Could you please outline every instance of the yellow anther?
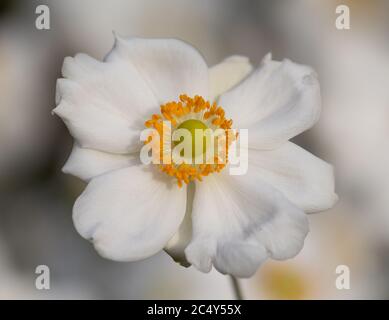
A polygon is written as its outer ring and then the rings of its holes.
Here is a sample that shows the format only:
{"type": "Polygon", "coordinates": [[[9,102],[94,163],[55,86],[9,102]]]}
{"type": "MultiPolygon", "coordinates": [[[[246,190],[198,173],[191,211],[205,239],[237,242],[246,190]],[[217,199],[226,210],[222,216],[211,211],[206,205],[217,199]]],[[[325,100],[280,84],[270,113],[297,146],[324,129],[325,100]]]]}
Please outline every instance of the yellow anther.
{"type": "MultiPolygon", "coordinates": [[[[186,128],[187,124],[181,125],[185,122],[189,124],[188,120],[198,122],[204,124],[204,129],[208,127],[215,129],[221,128],[226,131],[226,144],[227,150],[224,150],[214,157],[214,164],[191,164],[183,163],[178,165],[173,163],[164,164],[164,162],[158,166],[160,170],[170,176],[175,178],[179,187],[183,187],[183,183],[187,184],[195,180],[202,181],[204,176],[207,176],[212,173],[219,172],[224,168],[228,159],[228,148],[232,142],[237,139],[237,134],[231,134],[230,130],[232,126],[232,120],[225,118],[225,112],[223,108],[218,106],[216,102],[211,103],[200,96],[196,95],[192,98],[185,94],[181,94],[178,101],[174,101],[168,102],[160,106],[160,110],[161,114],[153,114],[149,120],[145,121],[146,128],[152,128],[156,129],[160,136],[160,158],[163,159],[163,143],[164,121],[170,121],[172,128],[172,132],[179,127],[186,128]]],[[[144,143],[146,144],[153,140],[151,134],[144,143]]]]}

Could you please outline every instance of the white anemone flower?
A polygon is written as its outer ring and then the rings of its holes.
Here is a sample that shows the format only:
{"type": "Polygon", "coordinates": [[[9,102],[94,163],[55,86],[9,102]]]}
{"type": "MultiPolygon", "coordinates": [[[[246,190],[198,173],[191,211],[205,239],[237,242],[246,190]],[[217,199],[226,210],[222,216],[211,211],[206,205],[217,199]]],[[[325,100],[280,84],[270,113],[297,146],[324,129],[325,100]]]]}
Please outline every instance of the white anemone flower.
{"type": "Polygon", "coordinates": [[[318,120],[321,104],[319,84],[315,73],[311,68],[285,60],[281,62],[273,61],[270,54],[265,57],[258,69],[253,70],[247,58],[235,55],[210,68],[196,49],[182,41],[174,39],[116,38],[114,47],[102,62],[83,54],[65,58],[62,71],[63,78],[57,81],[57,106],[53,112],[62,118],[75,140],[73,150],[63,170],[88,182],[87,187],[74,205],[73,218],[76,229],[83,237],[92,241],[97,251],[104,257],[119,261],[133,261],[149,257],[164,249],[178,262],[186,266],[193,265],[202,272],[209,272],[213,265],[220,273],[249,278],[268,257],[279,260],[291,258],[301,250],[309,228],[306,213],[329,209],[335,202],[333,167],[288,140],[309,128],[318,120]],[[184,120],[193,119],[200,126],[231,126],[230,116],[234,128],[249,129],[248,172],[244,175],[230,175],[228,168],[194,168],[179,172],[178,168],[141,163],[138,158],[141,147],[140,134],[146,125],[156,127],[161,118],[158,114],[161,105],[162,117],[173,121],[176,127],[184,120]]]}

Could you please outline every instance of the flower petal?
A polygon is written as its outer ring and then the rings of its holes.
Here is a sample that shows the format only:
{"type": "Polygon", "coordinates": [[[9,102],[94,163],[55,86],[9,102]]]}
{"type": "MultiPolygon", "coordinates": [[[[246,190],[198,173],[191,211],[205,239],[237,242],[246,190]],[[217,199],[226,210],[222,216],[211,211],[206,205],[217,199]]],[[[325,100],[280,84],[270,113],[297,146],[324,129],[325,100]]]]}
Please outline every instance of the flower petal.
{"type": "Polygon", "coordinates": [[[149,88],[135,72],[128,72],[118,64],[100,62],[84,54],[78,54],[73,58],[69,57],[65,58],[62,70],[63,75],[67,79],[57,79],[56,100],[58,106],[52,111],[62,118],[72,135],[82,147],[95,149],[108,152],[119,153],[129,153],[139,150],[141,146],[139,138],[145,116],[157,109],[158,104],[149,88]]]}
{"type": "Polygon", "coordinates": [[[127,40],[116,38],[114,47],[103,63],[84,54],[78,54],[73,58],[67,57],[64,61],[62,72],[65,79],[58,79],[57,86],[56,101],[58,105],[53,112],[60,116],[68,127],[70,132],[82,147],[115,153],[130,153],[140,150],[139,132],[144,128],[144,120],[157,111],[160,104],[172,100],[176,100],[180,94],[185,93],[192,95],[198,94],[207,97],[209,82],[208,75],[208,67],[199,53],[191,46],[181,41],[172,39],[138,39],[134,38],[127,40]]]}
{"type": "Polygon", "coordinates": [[[145,166],[135,166],[118,170],[93,178],[81,196],[77,199],[73,211],[73,218],[76,229],[85,238],[92,240],[96,249],[102,256],[113,260],[124,261],[131,261],[149,257],[162,249],[177,230],[184,216],[186,204],[186,188],[180,188],[175,184],[169,184],[164,174],[145,166]]]}
{"type": "Polygon", "coordinates": [[[338,198],[334,191],[335,187],[333,169],[331,165],[291,142],[287,142],[278,148],[273,150],[264,150],[260,151],[252,149],[249,150],[249,174],[253,175],[271,185],[280,191],[293,203],[306,212],[313,212],[325,210],[330,208],[334,205],[338,198]]]}
{"type": "Polygon", "coordinates": [[[186,211],[185,216],[178,230],[175,235],[171,238],[164,249],[173,259],[175,261],[181,265],[187,267],[191,265],[187,260],[184,251],[187,246],[190,242],[192,238],[192,210],[195,187],[195,183],[191,183],[187,185],[187,198],[186,211]]]}
{"type": "Polygon", "coordinates": [[[63,173],[71,174],[85,181],[89,181],[90,179],[102,174],[118,169],[128,167],[133,165],[139,163],[138,154],[126,155],[115,154],[103,152],[91,149],[86,149],[81,147],[76,143],[74,143],[72,151],[67,161],[62,169],[63,173]]]}
{"type": "Polygon", "coordinates": [[[253,68],[247,57],[241,56],[231,56],[225,59],[220,63],[214,66],[209,69],[210,83],[210,99],[211,101],[215,100],[223,93],[229,90],[239,83],[243,79],[251,72],[253,68]]]}
{"type": "Polygon", "coordinates": [[[138,151],[141,147],[140,138],[140,130],[132,129],[130,125],[126,119],[111,113],[107,111],[96,108],[86,102],[82,108],[72,104],[63,101],[52,111],[59,116],[60,116],[79,145],[84,148],[89,148],[108,152],[125,154],[138,151]]]}
{"type": "Polygon", "coordinates": [[[204,98],[208,96],[209,81],[208,68],[201,54],[194,48],[188,44],[178,39],[146,39],[134,38],[124,39],[120,37],[116,37],[116,42],[114,48],[105,59],[109,62],[120,62],[131,68],[135,67],[139,74],[152,91],[160,104],[175,100],[179,97],[179,95],[185,93],[191,96],[200,95],[204,98]]]}
{"type": "Polygon", "coordinates": [[[270,149],[274,148],[311,127],[318,119],[321,107],[320,89],[316,74],[310,67],[293,63],[287,59],[281,62],[271,60],[271,56],[267,55],[262,62],[261,67],[256,70],[238,86],[226,93],[221,95],[219,102],[225,110],[227,115],[234,120],[234,126],[241,129],[249,129],[249,147],[263,149],[270,149]]]}
{"type": "Polygon", "coordinates": [[[250,174],[242,176],[230,176],[224,171],[217,176],[208,176],[206,180],[197,184],[193,206],[193,240],[185,251],[188,261],[201,271],[206,272],[210,271],[212,264],[221,272],[240,277],[249,277],[254,274],[261,263],[269,256],[275,259],[286,259],[295,256],[301,249],[308,231],[308,221],[304,212],[297,208],[278,191],[250,174]]]}

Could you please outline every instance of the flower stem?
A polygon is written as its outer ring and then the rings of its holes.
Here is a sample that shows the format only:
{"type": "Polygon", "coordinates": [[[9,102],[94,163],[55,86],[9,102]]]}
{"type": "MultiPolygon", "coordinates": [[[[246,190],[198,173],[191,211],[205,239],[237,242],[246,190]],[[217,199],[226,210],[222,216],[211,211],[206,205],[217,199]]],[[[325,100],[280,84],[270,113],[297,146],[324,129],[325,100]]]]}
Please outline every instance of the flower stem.
{"type": "Polygon", "coordinates": [[[230,278],[233,289],[234,295],[236,300],[243,300],[242,292],[239,284],[238,279],[233,276],[229,276],[230,278]]]}

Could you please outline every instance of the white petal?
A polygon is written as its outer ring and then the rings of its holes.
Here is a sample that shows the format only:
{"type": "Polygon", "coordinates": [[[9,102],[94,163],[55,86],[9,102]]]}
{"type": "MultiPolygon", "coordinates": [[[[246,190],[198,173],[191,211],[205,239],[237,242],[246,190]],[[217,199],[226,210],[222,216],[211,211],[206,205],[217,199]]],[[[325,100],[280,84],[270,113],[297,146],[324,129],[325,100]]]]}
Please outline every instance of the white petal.
{"type": "Polygon", "coordinates": [[[235,128],[249,129],[249,143],[250,147],[262,149],[271,149],[277,146],[311,127],[318,119],[321,107],[320,89],[316,74],[310,67],[293,63],[287,59],[282,62],[272,61],[269,54],[263,61],[261,67],[256,70],[238,86],[226,93],[221,95],[219,102],[224,108],[228,117],[233,119],[235,128]]]}
{"type": "Polygon", "coordinates": [[[97,176],[114,170],[131,166],[135,164],[139,163],[139,154],[124,155],[108,153],[95,150],[82,148],[75,143],[74,143],[72,151],[67,161],[62,169],[63,173],[71,174],[85,181],[88,181],[92,178],[97,176]]]}
{"type": "Polygon", "coordinates": [[[195,189],[195,185],[192,181],[187,187],[187,198],[186,211],[185,216],[178,230],[175,235],[171,238],[164,249],[176,262],[186,267],[190,266],[186,258],[184,251],[187,246],[190,242],[192,238],[192,211],[193,201],[195,189]]]}
{"type": "Polygon", "coordinates": [[[66,58],[63,65],[62,72],[67,79],[57,79],[56,100],[58,106],[52,111],[62,118],[72,135],[82,147],[117,153],[128,153],[137,151],[141,146],[139,139],[140,131],[143,127],[142,119],[138,111],[141,105],[141,94],[143,101],[143,107],[147,110],[157,109],[157,103],[152,94],[147,92],[147,87],[142,88],[139,78],[131,79],[131,74],[126,74],[125,70],[113,64],[102,63],[84,54],[79,54],[72,58],[66,58]]]}
{"type": "Polygon", "coordinates": [[[186,188],[178,188],[177,184],[166,182],[166,176],[154,168],[142,166],[135,166],[118,170],[93,178],[83,193],[76,201],[73,212],[73,218],[76,229],[85,238],[92,240],[97,251],[103,256],[112,260],[131,261],[148,257],[162,250],[177,230],[184,216],[186,204],[186,188]]]}
{"type": "MultiPolygon", "coordinates": [[[[96,107],[100,108],[124,117],[133,124],[140,124],[143,128],[144,117],[156,111],[159,105],[152,90],[144,80],[134,65],[121,61],[101,62],[85,54],[77,54],[74,58],[70,57],[65,58],[62,69],[62,74],[67,80],[60,79],[57,88],[57,98],[67,100],[82,105],[87,100],[96,107]],[[65,84],[70,82],[74,84],[72,86],[65,84]]],[[[116,44],[114,44],[113,51],[115,50],[116,44]]]]}
{"type": "Polygon", "coordinates": [[[52,111],[56,114],[61,117],[68,128],[71,134],[76,140],[78,144],[84,148],[89,148],[108,152],[125,154],[138,151],[141,147],[140,138],[140,129],[133,129],[130,124],[125,118],[109,112],[103,109],[97,108],[85,100],[85,104],[81,107],[75,104],[63,101],[52,111]]]}
{"type": "Polygon", "coordinates": [[[301,249],[308,231],[308,221],[306,215],[283,196],[280,192],[263,182],[248,174],[241,176],[229,176],[225,169],[221,174],[209,176],[202,182],[197,184],[193,206],[193,240],[185,251],[188,261],[201,271],[208,272],[213,264],[220,272],[240,277],[248,277],[254,274],[261,263],[269,256],[275,259],[285,259],[290,258],[297,254],[301,249]]]}
{"type": "Polygon", "coordinates": [[[169,241],[165,247],[164,250],[172,257],[174,261],[185,267],[191,266],[187,260],[184,251],[188,244],[190,243],[192,235],[192,218],[190,214],[185,214],[184,220],[182,222],[179,228],[173,237],[169,241]]]}
{"type": "Polygon", "coordinates": [[[222,61],[222,62],[214,66],[209,69],[210,83],[210,99],[211,101],[215,100],[223,93],[229,90],[236,85],[243,79],[251,72],[253,68],[247,57],[241,56],[230,56],[222,61]]]}
{"type": "Polygon", "coordinates": [[[130,68],[135,67],[139,74],[152,91],[160,104],[168,101],[177,100],[180,94],[186,93],[191,96],[200,95],[208,98],[209,82],[208,68],[200,53],[190,45],[182,41],[175,39],[146,39],[134,38],[124,39],[117,36],[114,48],[106,58],[107,62],[119,62],[126,65],[130,68]]]}
{"type": "Polygon", "coordinates": [[[248,174],[253,176],[266,182],[283,193],[293,204],[307,212],[313,212],[325,210],[330,208],[334,205],[338,198],[335,192],[334,175],[332,166],[291,142],[287,142],[278,148],[273,150],[264,150],[260,151],[251,149],[249,151],[249,169],[248,174]]]}
{"type": "Polygon", "coordinates": [[[84,54],[78,54],[73,58],[69,57],[65,58],[62,69],[62,73],[65,79],[57,80],[56,102],[59,106],[54,111],[65,120],[72,134],[82,146],[97,149],[104,151],[124,153],[136,150],[139,146],[139,130],[143,129],[145,118],[158,110],[158,103],[151,89],[139,74],[135,67],[131,68],[123,63],[108,62],[101,62],[84,54]],[[135,146],[129,146],[130,142],[135,146]]]}
{"type": "Polygon", "coordinates": [[[171,39],[134,39],[124,40],[117,37],[114,47],[103,63],[84,54],[79,54],[72,58],[68,57],[64,61],[62,72],[65,79],[58,79],[57,86],[56,101],[58,105],[54,112],[63,118],[71,133],[82,147],[117,153],[129,153],[140,150],[139,133],[144,127],[144,122],[151,114],[159,111],[159,105],[169,100],[177,100],[180,94],[185,93],[192,95],[198,94],[207,97],[209,83],[207,66],[200,54],[192,47],[182,41],[171,39]]]}

